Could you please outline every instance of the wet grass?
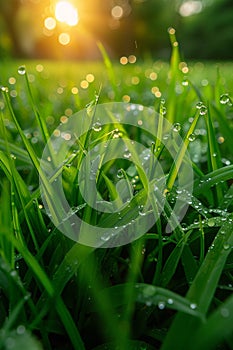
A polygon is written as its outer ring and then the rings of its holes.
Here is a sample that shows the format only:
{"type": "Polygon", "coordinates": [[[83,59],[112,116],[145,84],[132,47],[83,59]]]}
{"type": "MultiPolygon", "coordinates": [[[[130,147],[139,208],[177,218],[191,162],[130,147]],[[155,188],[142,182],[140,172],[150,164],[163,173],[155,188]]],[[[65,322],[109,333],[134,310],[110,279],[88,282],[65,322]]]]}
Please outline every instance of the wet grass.
{"type": "MultiPolygon", "coordinates": [[[[232,164],[233,110],[231,101],[233,88],[232,63],[186,63],[181,61],[177,45],[173,45],[171,63],[159,61],[135,62],[134,58],[125,65],[110,61],[102,48],[105,63],[23,62],[1,63],[1,72],[2,95],[0,101],[1,110],[0,167],[0,299],[1,349],[73,349],[77,350],[92,349],[160,349],[164,350],[179,349],[232,349],[233,319],[233,276],[232,272],[233,222],[233,168],[232,164]],[[90,117],[98,104],[124,101],[155,108],[159,116],[169,119],[171,130],[164,130],[163,118],[151,135],[117,126],[117,138],[132,138],[151,151],[164,172],[165,184],[163,194],[151,194],[152,210],[155,216],[162,201],[161,214],[147,233],[130,244],[106,249],[88,247],[75,242],[60,233],[47,214],[42,201],[39,184],[40,160],[47,140],[60,123],[65,124],[72,114],[84,109],[90,117]],[[188,177],[187,168],[193,171],[193,189],[180,188],[179,177],[188,177]],[[177,204],[188,209],[182,219],[178,217],[177,204]],[[22,64],[26,64],[27,72],[17,69],[22,64]],[[167,151],[172,144],[172,157],[167,151]]],[[[143,209],[143,216],[148,214],[145,204],[146,182],[142,173],[126,160],[122,159],[104,165],[96,180],[99,193],[107,200],[116,199],[116,209],[126,218],[143,209]],[[128,187],[127,197],[132,201],[130,208],[124,206],[125,190],[118,185],[123,178],[128,187]]],[[[119,220],[118,213],[108,217],[104,214],[99,215],[89,206],[85,205],[76,180],[86,150],[95,148],[99,140],[107,141],[116,134],[116,128],[92,126],[96,129],[79,142],[75,153],[67,154],[61,167],[64,190],[69,203],[79,216],[94,225],[108,225],[119,220]]],[[[41,176],[47,193],[51,193],[52,179],[41,176]]],[[[150,172],[154,165],[149,162],[147,166],[150,172]]],[[[146,121],[153,129],[153,120],[146,121]]]]}

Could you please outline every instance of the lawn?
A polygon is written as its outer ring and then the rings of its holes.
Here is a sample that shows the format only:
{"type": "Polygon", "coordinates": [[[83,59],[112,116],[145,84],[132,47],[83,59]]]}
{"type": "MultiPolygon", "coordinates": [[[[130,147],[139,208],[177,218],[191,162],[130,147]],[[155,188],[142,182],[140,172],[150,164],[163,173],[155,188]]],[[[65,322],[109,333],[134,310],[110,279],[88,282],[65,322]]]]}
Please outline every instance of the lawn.
{"type": "Polygon", "coordinates": [[[141,61],[132,56],[111,62],[102,45],[103,62],[81,62],[17,61],[1,62],[0,73],[1,97],[0,146],[0,349],[113,350],[179,349],[186,350],[233,349],[233,254],[233,164],[232,140],[233,136],[233,64],[226,62],[183,62],[174,36],[171,31],[172,52],[170,62],[149,59],[141,61]],[[64,211],[63,198],[70,210],[64,211]],[[78,231],[74,226],[81,221],[78,231]]]}

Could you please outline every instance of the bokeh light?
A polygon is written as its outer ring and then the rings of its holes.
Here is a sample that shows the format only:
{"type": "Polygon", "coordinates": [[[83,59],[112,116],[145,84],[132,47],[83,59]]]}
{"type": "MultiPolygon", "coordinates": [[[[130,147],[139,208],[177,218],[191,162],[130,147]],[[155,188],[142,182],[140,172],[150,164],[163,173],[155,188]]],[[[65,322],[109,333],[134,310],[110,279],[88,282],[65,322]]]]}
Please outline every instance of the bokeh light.
{"type": "Polygon", "coordinates": [[[70,2],[66,1],[59,1],[56,6],[55,11],[55,16],[58,21],[66,24],[70,26],[76,26],[79,20],[77,7],[76,9],[70,2]]]}
{"type": "Polygon", "coordinates": [[[123,17],[124,12],[122,7],[120,6],[114,6],[111,11],[111,14],[114,19],[119,19],[123,17]]]}
{"type": "Polygon", "coordinates": [[[200,1],[185,1],[180,7],[179,12],[181,16],[186,17],[199,13],[202,11],[202,2],[200,1]]]}
{"type": "Polygon", "coordinates": [[[64,32],[60,34],[58,39],[60,44],[65,46],[69,44],[70,42],[70,35],[68,33],[64,33],[64,32]]]}
{"type": "Polygon", "coordinates": [[[52,17],[47,17],[44,21],[44,25],[46,29],[51,30],[55,29],[56,25],[56,20],[52,17]]]}

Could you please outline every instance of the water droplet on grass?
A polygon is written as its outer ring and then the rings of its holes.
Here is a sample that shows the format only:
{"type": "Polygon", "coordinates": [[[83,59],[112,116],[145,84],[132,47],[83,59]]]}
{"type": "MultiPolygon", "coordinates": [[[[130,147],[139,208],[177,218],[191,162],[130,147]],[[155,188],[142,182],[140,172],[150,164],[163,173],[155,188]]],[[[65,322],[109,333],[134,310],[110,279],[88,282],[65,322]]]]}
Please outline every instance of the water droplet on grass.
{"type": "Polygon", "coordinates": [[[102,236],[101,239],[102,241],[106,242],[112,237],[110,236],[102,236]]]}
{"type": "Polygon", "coordinates": [[[198,307],[197,306],[195,303],[191,303],[190,306],[191,309],[194,310],[198,307]]]}
{"type": "Polygon", "coordinates": [[[207,113],[207,107],[203,105],[202,105],[200,109],[199,110],[200,115],[206,115],[207,113]]]}
{"type": "Polygon", "coordinates": [[[123,170],[121,169],[120,168],[117,172],[117,176],[119,179],[123,178],[124,174],[123,170]]]}
{"type": "Polygon", "coordinates": [[[92,127],[93,130],[97,132],[101,131],[102,127],[101,123],[97,121],[97,122],[94,123],[92,127]]]}
{"type": "Polygon", "coordinates": [[[191,142],[193,142],[194,141],[196,137],[195,134],[191,133],[193,134],[189,134],[188,136],[188,140],[191,142]]]}
{"type": "Polygon", "coordinates": [[[223,245],[224,250],[228,250],[230,248],[230,244],[227,242],[226,241],[223,245]]]}
{"type": "Polygon", "coordinates": [[[228,94],[222,94],[220,97],[220,103],[223,104],[227,104],[230,100],[228,94]]]}
{"type": "Polygon", "coordinates": [[[158,303],[158,307],[160,310],[164,310],[166,305],[164,301],[162,301],[158,303]]]}
{"type": "Polygon", "coordinates": [[[17,158],[14,154],[11,154],[10,157],[14,160],[18,159],[17,158]]]}
{"type": "Polygon", "coordinates": [[[186,78],[184,81],[183,79],[182,85],[184,86],[188,86],[189,84],[188,80],[186,78]]]}
{"type": "Polygon", "coordinates": [[[173,126],[173,131],[175,132],[179,132],[181,130],[181,126],[180,123],[175,123],[173,126]]]}
{"type": "Polygon", "coordinates": [[[164,115],[165,115],[167,111],[166,112],[166,107],[163,106],[161,109],[161,114],[164,115]]]}
{"type": "Polygon", "coordinates": [[[124,153],[124,158],[129,159],[131,156],[131,154],[129,150],[127,148],[124,153]]]}
{"type": "Polygon", "coordinates": [[[2,92],[6,92],[6,94],[9,90],[8,87],[2,86],[1,89],[2,92]]]}
{"type": "Polygon", "coordinates": [[[207,223],[209,227],[211,227],[215,226],[215,219],[211,218],[212,219],[209,219],[207,223]]]}
{"type": "Polygon", "coordinates": [[[18,73],[21,75],[25,75],[26,73],[26,67],[24,66],[20,66],[18,69],[18,73]]]}
{"type": "Polygon", "coordinates": [[[198,102],[196,105],[197,110],[198,109],[202,109],[200,108],[204,105],[203,104],[202,102],[198,102]]]}

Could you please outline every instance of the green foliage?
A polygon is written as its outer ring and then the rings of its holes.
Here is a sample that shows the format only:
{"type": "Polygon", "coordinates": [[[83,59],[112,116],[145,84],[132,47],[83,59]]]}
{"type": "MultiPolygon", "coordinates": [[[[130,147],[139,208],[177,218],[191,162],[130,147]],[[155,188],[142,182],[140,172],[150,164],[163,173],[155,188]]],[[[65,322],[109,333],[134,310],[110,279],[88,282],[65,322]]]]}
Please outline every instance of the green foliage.
{"type": "Polygon", "coordinates": [[[182,20],[182,30],[181,39],[184,45],[183,48],[186,57],[191,57],[194,59],[231,59],[232,55],[232,49],[230,44],[233,39],[233,4],[231,0],[215,0],[208,6],[206,6],[200,14],[191,16],[182,20]]]}
{"type": "MultiPolygon", "coordinates": [[[[9,89],[2,88],[1,106],[0,141],[0,303],[1,349],[73,349],[77,350],[92,349],[141,349],[214,349],[218,346],[225,350],[232,348],[232,289],[233,205],[232,102],[232,82],[228,77],[233,65],[222,64],[218,71],[214,65],[181,63],[177,45],[173,46],[171,66],[162,61],[129,64],[125,66],[111,63],[105,49],[100,46],[107,68],[100,64],[74,64],[69,67],[64,63],[27,62],[27,71],[19,70],[20,75],[15,75],[17,63],[2,67],[1,84],[9,89]],[[153,212],[157,214],[163,201],[162,212],[155,224],[143,237],[125,246],[105,249],[82,246],[61,234],[48,217],[41,201],[39,186],[40,160],[46,141],[60,122],[65,123],[71,114],[87,106],[87,116],[94,118],[96,103],[128,101],[154,107],[162,115],[174,123],[165,140],[161,140],[165,125],[161,121],[153,135],[118,125],[118,136],[126,138],[133,134],[137,142],[146,144],[154,153],[165,174],[166,188],[159,198],[151,195],[153,212]],[[186,164],[192,167],[194,175],[193,192],[189,193],[186,189],[179,189],[178,174],[187,175],[183,169],[186,164]],[[181,223],[174,210],[177,199],[181,208],[188,204],[188,210],[181,223]],[[173,144],[174,158],[166,152],[165,142],[173,144]],[[178,133],[183,138],[183,147],[177,140],[178,133]],[[189,149],[190,159],[185,154],[185,149],[189,149]],[[100,96],[96,94],[102,84],[100,96]]],[[[146,194],[146,180],[142,171],[128,161],[121,159],[104,164],[96,179],[97,192],[107,200],[115,200],[116,207],[125,218],[131,218],[144,202],[146,194]],[[132,199],[130,207],[123,207],[125,197],[132,199]]],[[[77,143],[78,152],[66,155],[65,161],[58,170],[63,176],[63,184],[67,199],[77,214],[94,225],[105,226],[119,221],[118,213],[98,215],[82,198],[77,180],[86,149],[95,147],[100,140],[107,141],[114,135],[114,130],[107,126],[86,134],[77,143]]],[[[51,178],[41,177],[47,193],[52,193],[51,185],[58,173],[51,178]]],[[[58,206],[52,209],[59,220],[62,208],[58,206]]],[[[130,153],[136,152],[131,144],[130,153]]]]}

